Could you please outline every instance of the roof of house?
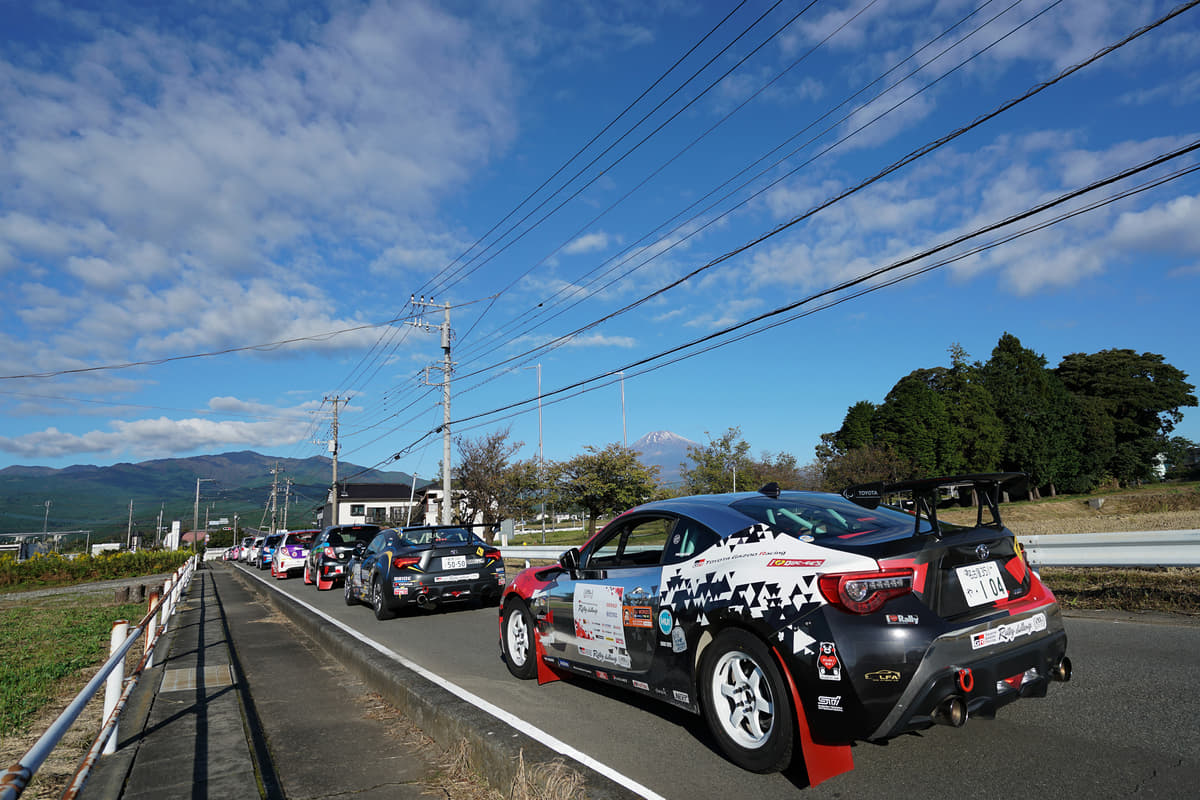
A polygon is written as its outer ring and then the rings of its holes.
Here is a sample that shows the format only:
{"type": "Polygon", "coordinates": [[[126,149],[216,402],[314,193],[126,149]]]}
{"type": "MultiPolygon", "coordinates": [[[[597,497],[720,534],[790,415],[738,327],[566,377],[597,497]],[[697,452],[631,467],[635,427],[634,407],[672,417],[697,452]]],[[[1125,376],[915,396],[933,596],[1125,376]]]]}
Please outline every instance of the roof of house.
{"type": "MultiPolygon", "coordinates": [[[[342,502],[357,500],[367,501],[378,500],[409,500],[413,495],[413,489],[410,484],[400,483],[375,483],[373,484],[345,484],[339,487],[339,498],[342,502]]],[[[417,490],[416,495],[420,497],[421,491],[417,490]]]]}

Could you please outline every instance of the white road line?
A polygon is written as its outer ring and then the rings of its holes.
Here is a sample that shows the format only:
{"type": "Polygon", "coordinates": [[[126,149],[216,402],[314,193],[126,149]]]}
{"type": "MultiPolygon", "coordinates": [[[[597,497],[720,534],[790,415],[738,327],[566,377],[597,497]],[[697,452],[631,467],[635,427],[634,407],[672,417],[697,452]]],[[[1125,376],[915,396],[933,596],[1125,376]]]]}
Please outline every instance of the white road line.
{"type": "Polygon", "coordinates": [[[282,592],[282,588],[253,573],[248,573],[251,577],[312,612],[382,654],[440,686],[526,735],[562,754],[587,766],[617,783],[649,800],[667,800],[654,791],[526,721],[442,677],[371,639],[308,603],[290,594],[282,592]]]}

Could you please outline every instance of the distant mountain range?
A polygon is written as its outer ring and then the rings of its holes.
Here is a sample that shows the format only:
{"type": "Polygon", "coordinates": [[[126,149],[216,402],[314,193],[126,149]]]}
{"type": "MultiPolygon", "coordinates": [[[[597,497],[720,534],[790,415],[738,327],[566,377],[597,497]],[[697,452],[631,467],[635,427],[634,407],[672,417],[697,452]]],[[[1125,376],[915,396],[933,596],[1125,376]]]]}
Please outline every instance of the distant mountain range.
{"type": "MultiPolygon", "coordinates": [[[[95,541],[126,536],[132,503],[133,530],[153,538],[161,509],[163,525],[169,529],[172,520],[181,520],[184,531],[191,529],[199,480],[199,527],[207,520],[239,518],[240,524],[251,528],[270,523],[269,508],[273,478],[279,478],[276,498],[277,518],[281,526],[286,502],[289,527],[314,525],[315,509],[324,502],[332,476],[332,461],[325,456],[302,459],[274,458],[247,450],[207,456],[156,460],[107,466],[79,465],[60,469],[32,466],[12,466],[0,470],[0,534],[23,532],[91,530],[95,541]],[[292,480],[285,499],[286,480],[292,480]]],[[[694,442],[667,431],[655,431],[640,438],[631,445],[645,464],[660,467],[660,480],[669,486],[680,483],[680,468],[694,442]]],[[[409,483],[413,477],[407,473],[368,469],[346,462],[339,462],[339,478],[353,477],[355,483],[409,483]]],[[[418,488],[432,483],[421,479],[418,488]]]]}
{"type": "Polygon", "coordinates": [[[649,466],[656,466],[660,467],[659,480],[669,486],[677,485],[681,482],[680,465],[688,461],[688,448],[699,446],[695,442],[668,431],[656,431],[647,434],[633,443],[630,448],[640,454],[640,461],[649,466]]]}
{"type": "MultiPolygon", "coordinates": [[[[59,469],[19,466],[0,469],[0,533],[90,529],[98,539],[117,531],[124,536],[129,524],[129,503],[133,503],[133,529],[152,535],[161,509],[166,527],[174,519],[182,520],[184,531],[192,527],[198,478],[200,491],[199,520],[202,528],[206,519],[239,517],[242,525],[256,528],[265,515],[268,522],[273,470],[278,469],[277,518],[282,521],[287,479],[293,481],[286,499],[290,527],[313,524],[315,507],[323,504],[332,476],[332,462],[327,456],[302,459],[274,458],[246,450],[215,455],[118,464],[106,467],[83,465],[59,469]]],[[[339,461],[339,478],[355,475],[355,483],[409,483],[413,477],[406,473],[371,470],[339,461]]]]}

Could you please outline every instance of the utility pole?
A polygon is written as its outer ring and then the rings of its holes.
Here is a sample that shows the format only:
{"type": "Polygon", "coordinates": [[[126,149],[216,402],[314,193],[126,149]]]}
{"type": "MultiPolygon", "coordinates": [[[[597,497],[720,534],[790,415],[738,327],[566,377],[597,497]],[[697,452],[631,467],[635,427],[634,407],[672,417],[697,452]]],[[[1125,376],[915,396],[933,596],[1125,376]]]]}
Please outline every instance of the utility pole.
{"type": "Polygon", "coordinates": [[[196,478],[196,486],[194,506],[193,526],[192,531],[193,532],[192,547],[194,552],[196,549],[196,538],[199,520],[198,516],[200,493],[200,483],[204,481],[212,481],[216,479],[196,478]]]}
{"type": "Polygon", "coordinates": [[[544,462],[542,412],[541,363],[536,364],[537,376],[538,406],[538,428],[539,432],[538,449],[538,459],[537,472],[539,493],[541,500],[541,514],[542,544],[544,545],[546,541],[545,496],[545,489],[543,484],[544,476],[544,462]]]}
{"type": "Polygon", "coordinates": [[[333,417],[331,427],[331,438],[324,442],[317,442],[317,444],[327,444],[331,456],[332,466],[332,475],[328,506],[330,514],[326,520],[326,525],[333,525],[338,524],[337,514],[338,504],[338,457],[339,447],[338,436],[339,424],[338,420],[339,414],[339,406],[348,404],[350,397],[342,398],[338,394],[332,397],[326,396],[322,399],[326,402],[333,402],[333,417]]]}
{"type": "Polygon", "coordinates": [[[126,546],[128,550],[131,548],[132,522],[133,500],[130,498],[129,505],[129,511],[126,546]]]}
{"type": "MultiPolygon", "coordinates": [[[[438,385],[430,381],[429,370],[440,369],[444,375],[441,384],[443,391],[443,422],[441,429],[443,437],[442,484],[443,504],[441,518],[442,524],[450,524],[452,512],[451,491],[451,439],[450,422],[451,376],[453,369],[453,363],[451,359],[451,348],[450,303],[441,305],[444,315],[440,329],[443,360],[441,365],[432,365],[426,368],[425,377],[426,384],[431,386],[438,385]]],[[[423,296],[418,300],[410,296],[410,303],[416,308],[439,308],[431,301],[426,301],[423,296]]],[[[431,330],[433,326],[423,322],[410,322],[416,327],[423,327],[427,330],[431,330]]]]}
{"type": "Polygon", "coordinates": [[[290,493],[290,488],[292,484],[292,479],[288,478],[285,483],[285,498],[282,530],[288,530],[288,516],[290,493]]]}
{"type": "Polygon", "coordinates": [[[273,478],[270,503],[270,508],[271,520],[269,532],[272,534],[276,532],[277,518],[277,491],[278,475],[281,470],[277,462],[271,471],[273,478]]]}
{"type": "Polygon", "coordinates": [[[162,523],[162,519],[165,509],[165,503],[160,504],[160,511],[158,515],[156,524],[155,547],[159,547],[161,543],[162,523]]]}

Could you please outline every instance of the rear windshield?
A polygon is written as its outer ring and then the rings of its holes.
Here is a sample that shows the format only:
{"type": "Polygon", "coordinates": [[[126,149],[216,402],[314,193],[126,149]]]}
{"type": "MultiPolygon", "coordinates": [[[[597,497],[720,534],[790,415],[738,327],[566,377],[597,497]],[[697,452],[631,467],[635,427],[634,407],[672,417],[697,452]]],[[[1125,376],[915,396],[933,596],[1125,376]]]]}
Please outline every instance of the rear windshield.
{"type": "Polygon", "coordinates": [[[348,526],[331,530],[327,540],[330,545],[341,546],[351,545],[360,541],[368,544],[380,530],[380,526],[366,525],[360,526],[348,526]]]}
{"type": "Polygon", "coordinates": [[[290,545],[311,545],[316,535],[317,531],[309,531],[289,534],[286,543],[290,545]]]}
{"type": "MultiPolygon", "coordinates": [[[[732,507],[758,521],[795,536],[809,536],[815,539],[827,538],[852,539],[869,534],[876,540],[912,535],[914,528],[914,516],[899,510],[883,506],[868,510],[837,495],[784,495],[778,498],[754,497],[732,503],[732,507]]],[[[924,533],[932,530],[927,520],[922,519],[920,531],[924,533]]],[[[940,527],[946,531],[960,528],[939,520],[940,527]]]]}
{"type": "Polygon", "coordinates": [[[433,545],[437,546],[466,544],[483,545],[483,540],[468,529],[462,528],[417,528],[397,531],[402,546],[426,546],[433,545]]]}
{"type": "Polygon", "coordinates": [[[283,537],[282,535],[272,535],[265,538],[264,545],[266,547],[272,547],[277,545],[283,537]]]}

